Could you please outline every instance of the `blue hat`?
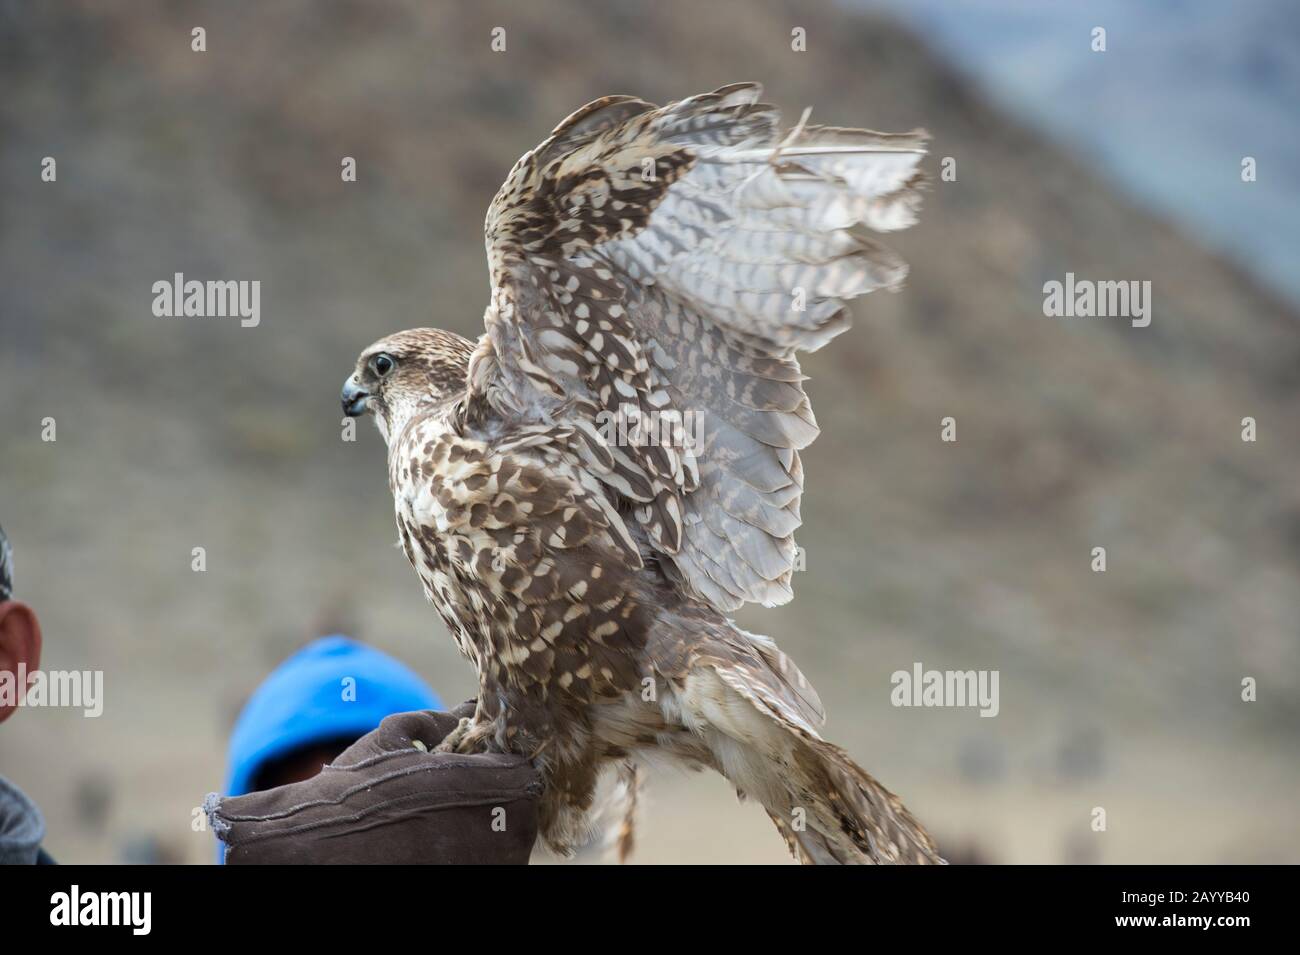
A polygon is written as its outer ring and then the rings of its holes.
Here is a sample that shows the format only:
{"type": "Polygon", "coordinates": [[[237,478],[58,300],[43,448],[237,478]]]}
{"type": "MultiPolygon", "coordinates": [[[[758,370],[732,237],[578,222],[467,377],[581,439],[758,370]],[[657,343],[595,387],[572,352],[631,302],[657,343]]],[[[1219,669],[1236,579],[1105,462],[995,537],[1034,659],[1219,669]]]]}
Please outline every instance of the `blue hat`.
{"type": "Polygon", "coordinates": [[[269,762],[316,743],[348,736],[359,737],[376,728],[388,715],[415,710],[441,709],[441,701],[428,685],[409,668],[384,653],[341,635],[319,638],[283,662],[258,687],[241,712],[230,738],[225,794],[235,796],[247,793],[259,770],[269,762]]]}

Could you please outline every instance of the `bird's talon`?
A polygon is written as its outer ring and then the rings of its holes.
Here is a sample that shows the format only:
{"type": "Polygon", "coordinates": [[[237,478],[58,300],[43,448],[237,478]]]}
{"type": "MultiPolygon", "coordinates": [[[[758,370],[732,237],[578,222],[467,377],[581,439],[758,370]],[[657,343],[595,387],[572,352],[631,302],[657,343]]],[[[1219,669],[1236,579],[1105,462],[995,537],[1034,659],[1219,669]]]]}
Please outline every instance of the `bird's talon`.
{"type": "Polygon", "coordinates": [[[450,753],[457,752],[459,744],[464,740],[472,721],[468,716],[460,719],[457,727],[450,731],[434,751],[450,753]]]}

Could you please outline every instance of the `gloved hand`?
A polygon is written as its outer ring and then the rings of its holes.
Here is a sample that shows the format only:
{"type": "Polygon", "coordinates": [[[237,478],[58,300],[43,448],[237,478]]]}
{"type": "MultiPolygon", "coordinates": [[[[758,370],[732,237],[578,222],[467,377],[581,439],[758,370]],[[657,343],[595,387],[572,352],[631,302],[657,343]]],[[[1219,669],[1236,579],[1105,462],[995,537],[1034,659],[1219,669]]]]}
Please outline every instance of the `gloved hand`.
{"type": "Polygon", "coordinates": [[[537,832],[536,808],[541,791],[540,778],[526,758],[499,754],[465,755],[431,752],[464,716],[473,714],[472,701],[449,713],[419,711],[388,716],[377,729],[359,739],[313,779],[227,799],[210,794],[204,804],[213,831],[226,843],[226,864],[298,864],[527,863],[537,832]]]}

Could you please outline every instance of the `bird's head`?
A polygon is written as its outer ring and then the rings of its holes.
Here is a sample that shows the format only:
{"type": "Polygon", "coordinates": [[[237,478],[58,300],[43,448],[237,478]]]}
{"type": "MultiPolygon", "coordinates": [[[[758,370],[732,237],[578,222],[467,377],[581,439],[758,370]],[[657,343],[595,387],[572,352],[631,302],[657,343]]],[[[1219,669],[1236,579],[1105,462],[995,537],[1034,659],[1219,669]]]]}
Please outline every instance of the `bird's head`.
{"type": "Polygon", "coordinates": [[[474,343],[458,335],[437,329],[423,328],[399,332],[377,341],[362,352],[351,375],[345,381],[341,394],[343,413],[352,418],[368,413],[373,415],[386,441],[415,414],[459,397],[465,391],[467,370],[474,343]]]}

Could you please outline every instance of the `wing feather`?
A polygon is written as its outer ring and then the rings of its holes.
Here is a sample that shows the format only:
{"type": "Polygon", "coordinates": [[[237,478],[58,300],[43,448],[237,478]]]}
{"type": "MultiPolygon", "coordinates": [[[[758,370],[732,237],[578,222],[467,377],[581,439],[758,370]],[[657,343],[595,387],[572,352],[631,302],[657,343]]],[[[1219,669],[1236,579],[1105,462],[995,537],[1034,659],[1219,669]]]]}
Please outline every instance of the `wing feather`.
{"type": "Polygon", "coordinates": [[[748,601],[776,604],[790,600],[803,473],[798,453],[819,434],[795,354],[820,347],[849,326],[847,301],[880,288],[897,289],[907,274],[906,263],[872,236],[915,223],[926,137],[921,131],[900,135],[801,123],[783,134],[776,109],[761,102],[757,84],[736,84],[659,108],[632,97],[605,97],[575,112],[516,165],[489,209],[485,234],[494,297],[485,317],[486,333],[471,365],[469,395],[501,415],[572,426],[584,465],[612,491],[621,514],[684,592],[729,613],[748,601]]]}

